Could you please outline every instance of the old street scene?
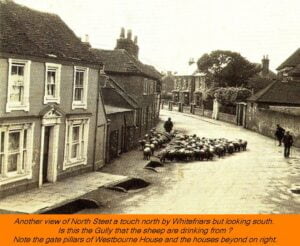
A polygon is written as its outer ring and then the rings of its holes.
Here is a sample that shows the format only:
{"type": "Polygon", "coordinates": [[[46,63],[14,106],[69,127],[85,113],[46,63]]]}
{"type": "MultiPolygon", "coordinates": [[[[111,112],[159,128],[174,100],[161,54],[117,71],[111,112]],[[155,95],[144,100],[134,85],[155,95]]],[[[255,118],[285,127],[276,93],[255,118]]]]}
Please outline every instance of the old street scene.
{"type": "Polygon", "coordinates": [[[274,213],[299,214],[300,207],[300,47],[294,31],[300,28],[296,17],[298,4],[288,6],[278,1],[253,1],[243,4],[236,0],[224,1],[215,0],[210,2],[191,0],[191,4],[169,1],[130,1],[126,6],[119,0],[107,2],[94,0],[80,1],[59,1],[55,4],[49,0],[36,1],[26,0],[0,0],[0,213],[51,214],[150,214],[265,214],[274,213]],[[284,8],[291,9],[276,16],[277,11],[284,8]],[[289,21],[289,25],[283,24],[282,19],[289,21]]]}

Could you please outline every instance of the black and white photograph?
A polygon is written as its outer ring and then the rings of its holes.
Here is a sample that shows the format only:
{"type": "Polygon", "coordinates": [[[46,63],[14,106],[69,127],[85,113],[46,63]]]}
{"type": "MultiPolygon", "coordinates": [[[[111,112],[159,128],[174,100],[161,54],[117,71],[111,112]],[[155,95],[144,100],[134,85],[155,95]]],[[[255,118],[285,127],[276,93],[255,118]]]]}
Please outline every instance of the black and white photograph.
{"type": "Polygon", "coordinates": [[[248,1],[228,0],[0,0],[0,214],[252,214],[300,214],[300,1],[254,0],[248,1]]]}

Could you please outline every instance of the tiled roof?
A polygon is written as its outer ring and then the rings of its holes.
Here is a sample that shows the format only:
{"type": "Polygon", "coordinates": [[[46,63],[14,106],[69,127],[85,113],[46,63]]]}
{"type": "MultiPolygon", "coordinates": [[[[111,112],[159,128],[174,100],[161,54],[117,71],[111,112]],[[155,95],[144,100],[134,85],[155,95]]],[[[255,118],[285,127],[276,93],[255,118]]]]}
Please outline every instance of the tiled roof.
{"type": "Polygon", "coordinates": [[[281,105],[300,105],[300,83],[291,81],[287,82],[275,81],[266,87],[249,98],[248,101],[253,102],[257,102],[270,104],[281,105]]]}
{"type": "Polygon", "coordinates": [[[88,46],[86,46],[60,18],[58,15],[41,12],[16,4],[11,1],[4,2],[0,0],[0,52],[10,53],[22,55],[27,55],[41,57],[50,57],[64,60],[77,61],[88,63],[96,63],[96,59],[90,51],[88,46]]]}
{"type": "Polygon", "coordinates": [[[106,72],[125,73],[135,73],[142,74],[155,79],[161,79],[162,75],[152,66],[144,64],[141,62],[136,58],[128,53],[126,50],[122,49],[109,50],[97,49],[92,49],[92,51],[100,61],[104,63],[106,72]]]}
{"type": "Polygon", "coordinates": [[[138,106],[136,102],[132,99],[125,93],[120,90],[110,87],[102,87],[101,89],[104,102],[105,105],[108,105],[120,107],[133,108],[133,109],[138,108],[138,106]]]}
{"type": "Polygon", "coordinates": [[[277,69],[278,70],[280,70],[286,67],[294,67],[298,65],[299,63],[300,65],[300,48],[298,48],[295,52],[282,63],[277,69]]]}

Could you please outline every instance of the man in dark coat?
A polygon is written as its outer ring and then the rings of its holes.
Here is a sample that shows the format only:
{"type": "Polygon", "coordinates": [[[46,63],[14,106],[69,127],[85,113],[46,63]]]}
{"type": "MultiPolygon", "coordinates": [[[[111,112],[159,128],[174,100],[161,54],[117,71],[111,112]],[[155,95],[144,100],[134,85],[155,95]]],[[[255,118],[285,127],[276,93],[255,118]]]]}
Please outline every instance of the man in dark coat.
{"type": "Polygon", "coordinates": [[[277,128],[275,134],[276,137],[279,143],[279,146],[281,146],[282,140],[284,136],[285,130],[278,124],[277,123],[277,128]]]}
{"type": "Polygon", "coordinates": [[[172,124],[171,118],[167,118],[169,119],[164,123],[164,128],[166,132],[170,133],[171,132],[173,127],[173,122],[172,124]]]}
{"type": "Polygon", "coordinates": [[[282,140],[282,141],[284,145],[284,157],[287,158],[289,157],[290,153],[290,149],[293,144],[293,138],[290,134],[289,131],[287,131],[282,140]]]}

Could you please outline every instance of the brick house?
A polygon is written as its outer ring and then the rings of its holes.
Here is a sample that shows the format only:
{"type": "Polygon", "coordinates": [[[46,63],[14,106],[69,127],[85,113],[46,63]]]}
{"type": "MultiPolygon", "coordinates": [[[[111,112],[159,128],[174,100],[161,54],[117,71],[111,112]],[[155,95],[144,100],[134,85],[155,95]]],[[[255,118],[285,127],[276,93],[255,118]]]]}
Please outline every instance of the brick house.
{"type": "Polygon", "coordinates": [[[39,186],[81,173],[96,170],[104,164],[106,121],[104,110],[98,87],[100,65],[86,45],[82,43],[57,15],[36,11],[9,1],[0,1],[0,21],[1,28],[0,39],[0,187],[0,196],[4,196],[9,194],[39,186]]]}
{"type": "MultiPolygon", "coordinates": [[[[112,80],[117,82],[126,94],[133,98],[139,107],[134,110],[136,125],[138,129],[137,133],[139,138],[155,125],[159,120],[160,101],[161,74],[153,67],[142,63],[138,58],[138,54],[139,48],[137,44],[137,37],[132,40],[132,35],[129,29],[127,33],[127,37],[125,37],[125,30],[122,28],[120,37],[117,41],[117,44],[114,50],[92,49],[93,53],[104,63],[104,71],[112,80]]],[[[102,82],[101,86],[104,86],[102,82]]]]}

